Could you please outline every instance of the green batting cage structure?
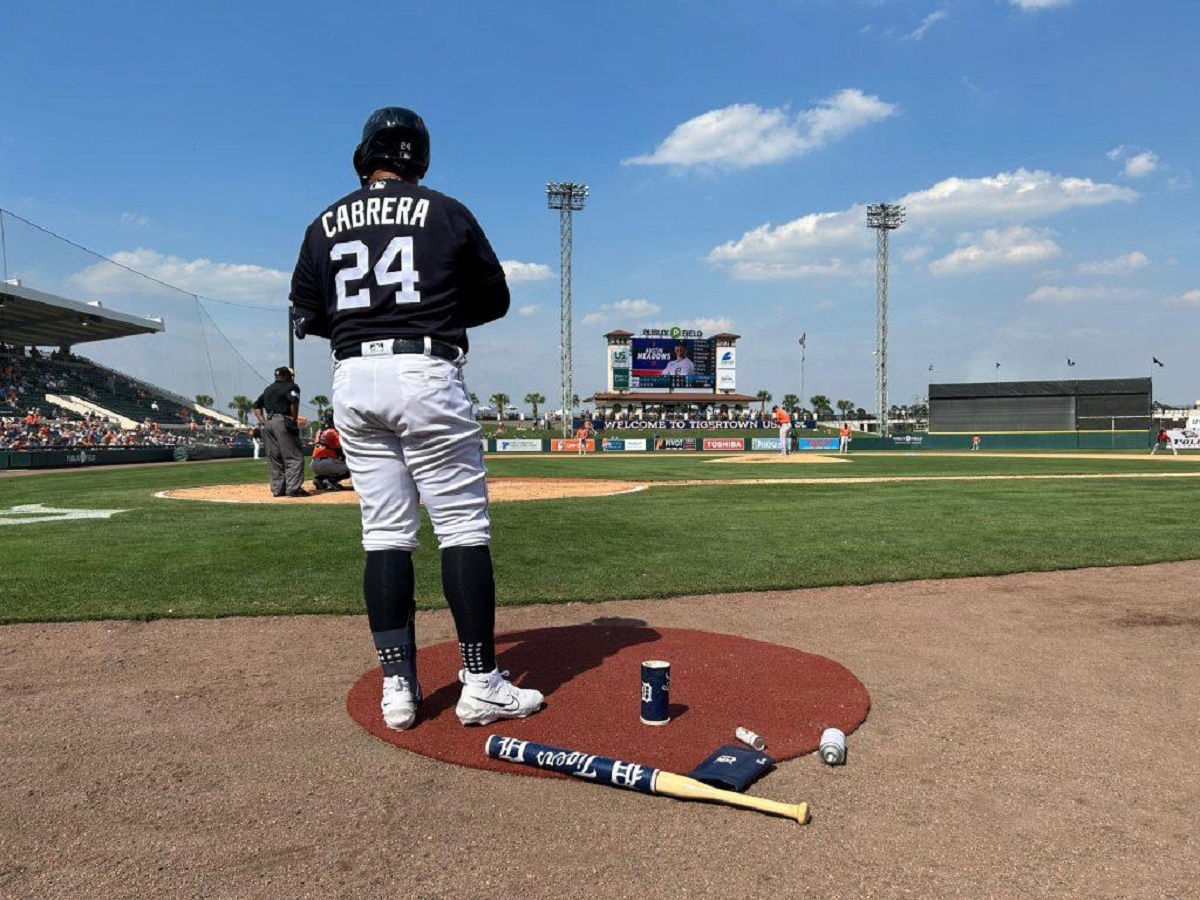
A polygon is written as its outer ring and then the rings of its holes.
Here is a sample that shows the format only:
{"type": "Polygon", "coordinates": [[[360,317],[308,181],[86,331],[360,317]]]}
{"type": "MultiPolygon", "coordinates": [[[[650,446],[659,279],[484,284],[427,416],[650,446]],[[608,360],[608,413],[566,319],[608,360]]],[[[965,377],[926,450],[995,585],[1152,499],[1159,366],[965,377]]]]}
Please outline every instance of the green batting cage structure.
{"type": "Polygon", "coordinates": [[[967,449],[974,435],[980,436],[980,450],[1016,449],[1079,450],[1145,449],[1151,437],[1152,380],[1148,378],[1115,379],[939,384],[929,385],[929,432],[925,445],[941,449],[967,449]]]}

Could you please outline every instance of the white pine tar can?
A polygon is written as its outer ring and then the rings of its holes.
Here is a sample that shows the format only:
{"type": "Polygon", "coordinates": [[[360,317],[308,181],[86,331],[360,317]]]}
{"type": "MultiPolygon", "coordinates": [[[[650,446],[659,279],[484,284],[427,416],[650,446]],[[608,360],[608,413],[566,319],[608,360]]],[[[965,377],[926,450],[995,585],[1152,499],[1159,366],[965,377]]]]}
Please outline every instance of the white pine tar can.
{"type": "Polygon", "coordinates": [[[762,737],[746,728],[742,727],[738,727],[735,731],[735,737],[740,741],[758,751],[764,750],[766,745],[765,741],[762,737]]]}
{"type": "Polygon", "coordinates": [[[844,764],[846,753],[846,743],[845,734],[837,728],[826,728],[822,734],[819,747],[819,754],[824,763],[832,766],[844,764]]]}

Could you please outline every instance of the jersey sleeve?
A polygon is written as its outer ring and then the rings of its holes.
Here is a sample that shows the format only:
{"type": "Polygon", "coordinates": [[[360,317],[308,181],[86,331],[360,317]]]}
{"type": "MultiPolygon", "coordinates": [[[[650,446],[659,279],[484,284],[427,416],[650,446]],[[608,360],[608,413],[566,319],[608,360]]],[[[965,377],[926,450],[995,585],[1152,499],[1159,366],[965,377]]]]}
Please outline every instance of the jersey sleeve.
{"type": "Polygon", "coordinates": [[[481,226],[470,211],[460,206],[462,234],[462,243],[459,260],[463,277],[465,300],[460,309],[460,317],[465,327],[475,327],[501,318],[507,314],[511,300],[504,271],[481,226]]]}
{"type": "Polygon", "coordinates": [[[302,339],[309,334],[329,338],[330,330],[323,289],[311,249],[311,239],[312,225],[305,234],[291,281],[290,301],[294,309],[294,325],[297,336],[302,339]]]}

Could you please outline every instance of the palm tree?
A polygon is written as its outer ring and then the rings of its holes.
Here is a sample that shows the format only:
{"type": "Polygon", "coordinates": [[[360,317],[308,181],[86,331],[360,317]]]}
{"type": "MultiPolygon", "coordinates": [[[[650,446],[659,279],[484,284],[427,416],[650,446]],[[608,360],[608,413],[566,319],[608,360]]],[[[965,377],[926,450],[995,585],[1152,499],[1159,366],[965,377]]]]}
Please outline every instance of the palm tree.
{"type": "Polygon", "coordinates": [[[495,393],[488,399],[494,406],[497,412],[497,419],[501,421],[504,417],[504,410],[510,403],[510,398],[507,394],[501,393],[495,393]]]}
{"type": "Polygon", "coordinates": [[[839,399],[836,404],[837,408],[841,414],[844,421],[847,418],[849,413],[854,410],[855,405],[851,400],[845,399],[839,399]]]}
{"type": "Polygon", "coordinates": [[[536,422],[538,418],[538,405],[546,402],[546,398],[543,394],[535,392],[531,392],[524,397],[524,401],[532,406],[532,419],[536,422]]]}
{"type": "Polygon", "coordinates": [[[469,397],[473,406],[478,408],[479,404],[479,399],[476,393],[470,391],[469,397]]]}
{"type": "Polygon", "coordinates": [[[214,401],[212,396],[204,394],[197,394],[194,399],[196,404],[200,406],[211,407],[214,401]]]}
{"type": "Polygon", "coordinates": [[[810,398],[810,402],[813,408],[814,415],[819,418],[824,417],[832,417],[832,409],[830,401],[828,397],[824,395],[814,395],[810,398]]]}
{"type": "Polygon", "coordinates": [[[253,407],[253,401],[243,395],[235,395],[229,405],[229,408],[235,410],[239,420],[242,424],[246,424],[247,416],[253,407]]]}
{"type": "Polygon", "coordinates": [[[756,395],[756,399],[761,402],[761,411],[765,416],[765,405],[772,400],[772,395],[764,389],[765,390],[759,390],[756,395]]]}
{"type": "Polygon", "coordinates": [[[781,402],[784,408],[794,415],[797,411],[800,405],[800,399],[797,395],[789,393],[789,394],[784,395],[781,402]]]}
{"type": "Polygon", "coordinates": [[[324,395],[317,395],[310,399],[309,404],[316,407],[318,418],[322,418],[327,410],[330,406],[330,402],[328,397],[324,395]]]}

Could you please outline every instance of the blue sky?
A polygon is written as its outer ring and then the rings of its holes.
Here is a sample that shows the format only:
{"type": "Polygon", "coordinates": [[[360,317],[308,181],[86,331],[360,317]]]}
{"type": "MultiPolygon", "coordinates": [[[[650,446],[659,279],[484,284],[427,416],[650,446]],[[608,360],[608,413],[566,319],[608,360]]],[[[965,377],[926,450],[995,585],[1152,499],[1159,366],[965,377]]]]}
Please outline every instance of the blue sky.
{"type": "MultiPolygon", "coordinates": [[[[1157,398],[1187,405],[1200,396],[1200,278],[1196,219],[1199,3],[1114,0],[765,0],[761,2],[441,3],[66,3],[43,0],[5,16],[5,78],[0,81],[0,207],[206,298],[274,308],[269,312],[211,303],[204,307],[245,358],[264,373],[286,353],[281,314],[300,236],[318,210],[356,185],[349,159],[365,117],[380,105],[406,105],[421,113],[433,134],[429,183],[473,208],[510,271],[515,306],[506,321],[475,331],[468,380],[477,394],[558,393],[558,226],[543,197],[547,180],[586,181],[592,196],[574,228],[575,384],[583,396],[603,386],[603,332],[672,325],[741,333],[738,389],[800,393],[799,334],[808,334],[804,390],[872,407],[874,390],[874,241],[864,222],[863,203],[904,202],[909,222],[892,235],[890,377],[893,403],[923,397],[928,381],[994,380],[1049,377],[1093,377],[1154,376],[1157,398]]],[[[75,253],[28,250],[11,234],[6,268],[30,285],[133,312],[165,312],[168,331],[196,346],[183,300],[148,294],[75,253]]],[[[308,341],[298,355],[305,393],[329,392],[323,342],[308,341]]],[[[194,352],[160,380],[189,393],[205,388],[194,352]]],[[[113,347],[113,362],[142,353],[113,347]]]]}

